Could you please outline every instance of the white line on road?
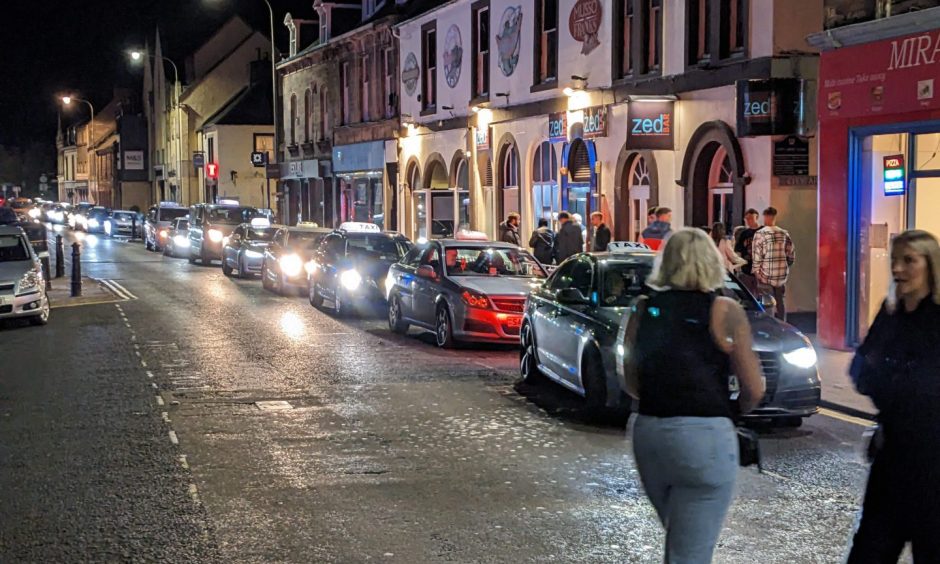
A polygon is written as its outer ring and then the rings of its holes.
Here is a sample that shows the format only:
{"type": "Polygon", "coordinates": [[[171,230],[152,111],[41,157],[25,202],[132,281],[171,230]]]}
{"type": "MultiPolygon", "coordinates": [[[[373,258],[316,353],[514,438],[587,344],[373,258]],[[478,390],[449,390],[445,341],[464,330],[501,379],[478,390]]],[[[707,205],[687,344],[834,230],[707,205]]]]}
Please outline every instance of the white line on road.
{"type": "Polygon", "coordinates": [[[199,503],[199,499],[197,486],[194,484],[190,484],[188,489],[191,497],[195,503],[199,503]]]}
{"type": "Polygon", "coordinates": [[[128,299],[137,299],[137,297],[116,281],[112,280],[109,280],[115,287],[119,289],[119,291],[128,297],[128,299]]]}
{"type": "Polygon", "coordinates": [[[157,384],[153,382],[152,381],[151,385],[153,389],[159,389],[157,384]]]}
{"type": "Polygon", "coordinates": [[[170,430],[168,433],[170,441],[172,444],[177,445],[179,444],[178,438],[175,432],[176,431],[170,430]]]}
{"type": "Polygon", "coordinates": [[[867,427],[872,426],[875,422],[848,415],[832,410],[825,408],[819,408],[819,414],[857,425],[867,427]]]}
{"type": "Polygon", "coordinates": [[[184,469],[189,469],[188,461],[187,460],[187,455],[183,454],[179,456],[179,460],[181,465],[184,469]]]}
{"type": "Polygon", "coordinates": [[[169,418],[168,413],[168,412],[163,411],[165,412],[161,412],[161,417],[165,423],[169,424],[171,422],[169,418]]]}
{"type": "Polygon", "coordinates": [[[140,351],[135,351],[136,356],[139,358],[141,357],[141,355],[140,351]]]}
{"type": "Polygon", "coordinates": [[[148,378],[154,378],[154,376],[152,372],[148,370],[147,372],[146,370],[146,376],[147,374],[148,378]]]}
{"type": "Polygon", "coordinates": [[[158,406],[164,406],[165,404],[164,400],[163,400],[162,396],[158,395],[156,397],[155,395],[156,402],[158,406]]]}
{"type": "Polygon", "coordinates": [[[145,369],[147,366],[147,365],[146,361],[142,360],[141,359],[141,364],[145,369]]]}

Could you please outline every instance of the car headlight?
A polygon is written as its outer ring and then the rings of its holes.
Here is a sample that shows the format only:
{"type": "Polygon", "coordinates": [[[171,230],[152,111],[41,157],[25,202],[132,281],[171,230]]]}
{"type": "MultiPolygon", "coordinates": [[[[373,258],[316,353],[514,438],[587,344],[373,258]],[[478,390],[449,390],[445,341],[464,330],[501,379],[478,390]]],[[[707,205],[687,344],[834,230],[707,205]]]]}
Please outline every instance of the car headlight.
{"type": "Polygon", "coordinates": [[[279,260],[280,267],[283,273],[290,277],[294,277],[300,274],[303,268],[303,262],[299,256],[295,254],[290,254],[282,257],[279,260]]]}
{"type": "Polygon", "coordinates": [[[158,236],[162,239],[166,239],[168,236],[168,231],[165,229],[159,231],[158,236]]]}
{"type": "Polygon", "coordinates": [[[190,243],[188,236],[181,235],[177,235],[173,237],[174,245],[178,247],[189,247],[190,243]]]}
{"type": "Polygon", "coordinates": [[[782,354],[783,358],[789,363],[799,368],[807,369],[816,365],[817,361],[817,354],[812,346],[805,346],[782,354]]]}
{"type": "Polygon", "coordinates": [[[20,281],[17,294],[23,294],[33,292],[37,290],[42,280],[41,273],[34,270],[30,270],[24,274],[20,281]]]}
{"type": "Polygon", "coordinates": [[[249,249],[245,251],[245,256],[248,258],[256,259],[261,258],[263,257],[263,253],[253,250],[249,249]]]}
{"type": "Polygon", "coordinates": [[[29,216],[34,219],[39,218],[41,214],[41,210],[38,208],[31,208],[28,212],[29,216]]]}
{"type": "Polygon", "coordinates": [[[222,242],[224,235],[220,230],[216,229],[209,229],[207,233],[208,237],[212,242],[217,243],[222,242]]]}
{"type": "Polygon", "coordinates": [[[362,277],[356,270],[352,269],[341,272],[340,276],[340,282],[345,289],[352,291],[354,291],[358,289],[362,283],[362,277]]]}

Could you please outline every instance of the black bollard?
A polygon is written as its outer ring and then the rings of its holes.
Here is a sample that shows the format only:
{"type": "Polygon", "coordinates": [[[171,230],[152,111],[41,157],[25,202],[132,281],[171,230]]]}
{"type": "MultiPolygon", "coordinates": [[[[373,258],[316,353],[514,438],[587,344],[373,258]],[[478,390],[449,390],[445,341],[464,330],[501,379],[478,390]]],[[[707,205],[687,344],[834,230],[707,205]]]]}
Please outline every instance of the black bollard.
{"type": "Polygon", "coordinates": [[[63,237],[60,235],[56,235],[55,244],[55,257],[56,255],[55,263],[55,277],[60,278],[64,276],[64,246],[63,237]]]}
{"type": "Polygon", "coordinates": [[[82,295],[82,279],[80,259],[81,250],[81,246],[78,242],[72,243],[72,263],[71,286],[71,297],[77,297],[82,295]]]}
{"type": "Polygon", "coordinates": [[[47,252],[41,259],[42,271],[45,282],[45,287],[47,291],[52,290],[51,276],[50,265],[50,260],[47,252]]]}
{"type": "Polygon", "coordinates": [[[132,226],[131,235],[129,239],[133,240],[137,239],[137,219],[136,212],[132,217],[132,226]]]}

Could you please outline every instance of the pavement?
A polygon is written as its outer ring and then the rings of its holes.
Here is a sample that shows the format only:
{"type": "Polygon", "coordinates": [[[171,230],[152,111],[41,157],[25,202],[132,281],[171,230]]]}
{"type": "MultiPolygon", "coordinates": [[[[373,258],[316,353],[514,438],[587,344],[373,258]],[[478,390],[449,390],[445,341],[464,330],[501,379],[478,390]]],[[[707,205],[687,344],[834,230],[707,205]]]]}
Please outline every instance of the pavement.
{"type": "MultiPolygon", "coordinates": [[[[516,348],[488,346],[439,351],[427,334],[393,335],[380,315],[338,319],[298,298],[264,292],[258,280],[227,279],[217,267],[205,267],[147,252],[141,246],[101,238],[87,244],[83,268],[88,277],[113,281],[136,299],[55,310],[47,327],[0,329],[5,361],[0,378],[0,553],[4,562],[151,560],[182,562],[562,562],[566,563],[661,562],[662,530],[641,488],[623,421],[596,422],[585,414],[580,399],[547,382],[529,386],[519,383],[516,348]]],[[[863,420],[826,409],[795,430],[761,429],[766,473],[740,469],[736,497],[725,523],[714,560],[721,563],[837,562],[845,553],[868,470],[861,457],[863,420]]]]}

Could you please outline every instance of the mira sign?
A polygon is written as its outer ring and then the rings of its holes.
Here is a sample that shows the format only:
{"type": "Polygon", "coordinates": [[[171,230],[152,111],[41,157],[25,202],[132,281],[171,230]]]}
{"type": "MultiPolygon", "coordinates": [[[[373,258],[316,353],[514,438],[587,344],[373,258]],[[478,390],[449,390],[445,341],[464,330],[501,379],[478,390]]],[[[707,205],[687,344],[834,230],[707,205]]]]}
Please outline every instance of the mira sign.
{"type": "Polygon", "coordinates": [[[883,158],[883,168],[884,192],[885,196],[902,195],[906,192],[906,180],[904,160],[904,155],[891,155],[883,158]]]}
{"type": "Polygon", "coordinates": [[[634,150],[655,149],[674,150],[674,103],[670,101],[635,101],[628,104],[628,126],[626,144],[626,148],[634,150]]]}

